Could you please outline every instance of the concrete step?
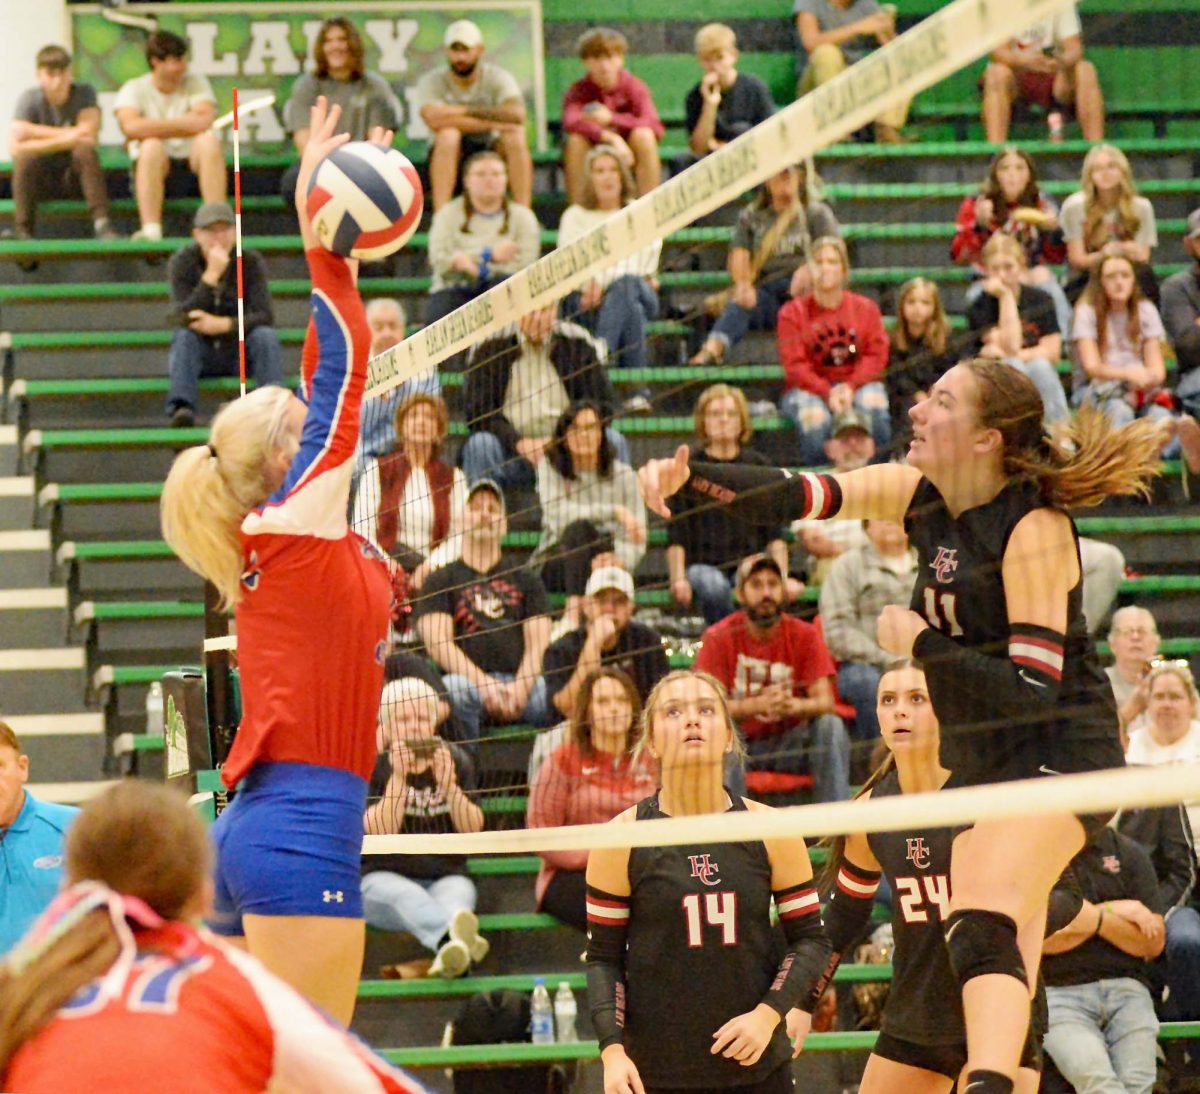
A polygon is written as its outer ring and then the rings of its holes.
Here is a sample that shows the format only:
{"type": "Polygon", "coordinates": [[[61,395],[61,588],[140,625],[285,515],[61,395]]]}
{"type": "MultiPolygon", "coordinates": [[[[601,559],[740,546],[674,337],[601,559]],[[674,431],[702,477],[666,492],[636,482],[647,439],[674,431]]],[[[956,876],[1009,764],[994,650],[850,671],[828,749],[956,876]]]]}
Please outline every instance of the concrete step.
{"type": "Polygon", "coordinates": [[[86,693],[85,653],[81,648],[67,647],[63,648],[38,648],[0,649],[0,707],[6,714],[53,714],[62,710],[76,708],[86,693]]]}
{"type": "MultiPolygon", "coordinates": [[[[19,459],[18,434],[15,424],[0,424],[0,476],[10,477],[17,474],[19,459]]],[[[0,411],[6,410],[3,394],[0,392],[0,411]]],[[[5,416],[0,412],[0,419],[5,416]]]]}
{"type": "Polygon", "coordinates": [[[28,530],[34,523],[35,504],[34,493],[34,479],[30,476],[0,476],[0,530],[28,530]]]}
{"type": "Polygon", "coordinates": [[[115,780],[102,779],[98,776],[92,779],[34,782],[28,783],[28,789],[36,796],[43,800],[78,806],[113,785],[115,780]]]}
{"type": "Polygon", "coordinates": [[[18,589],[44,586],[51,574],[50,538],[49,531],[27,528],[23,530],[0,531],[0,589],[18,589]]]}
{"type": "Polygon", "coordinates": [[[103,714],[96,711],[70,714],[50,714],[12,717],[7,719],[20,738],[22,749],[30,758],[31,776],[41,781],[66,782],[84,781],[96,778],[101,774],[105,751],[105,723],[103,714]]]}
{"type": "Polygon", "coordinates": [[[67,639],[67,591],[65,587],[0,589],[0,649],[51,647],[63,645],[67,639]]]}

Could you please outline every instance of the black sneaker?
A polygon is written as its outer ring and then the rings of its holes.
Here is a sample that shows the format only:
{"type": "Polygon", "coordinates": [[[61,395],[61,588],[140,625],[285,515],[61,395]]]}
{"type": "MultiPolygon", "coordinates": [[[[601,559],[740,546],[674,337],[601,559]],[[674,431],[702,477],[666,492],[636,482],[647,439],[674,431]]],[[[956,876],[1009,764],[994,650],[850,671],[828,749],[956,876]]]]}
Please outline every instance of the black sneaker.
{"type": "Polygon", "coordinates": [[[192,428],[195,424],[195,412],[193,408],[185,404],[178,404],[170,414],[169,418],[171,427],[176,428],[192,428]]]}

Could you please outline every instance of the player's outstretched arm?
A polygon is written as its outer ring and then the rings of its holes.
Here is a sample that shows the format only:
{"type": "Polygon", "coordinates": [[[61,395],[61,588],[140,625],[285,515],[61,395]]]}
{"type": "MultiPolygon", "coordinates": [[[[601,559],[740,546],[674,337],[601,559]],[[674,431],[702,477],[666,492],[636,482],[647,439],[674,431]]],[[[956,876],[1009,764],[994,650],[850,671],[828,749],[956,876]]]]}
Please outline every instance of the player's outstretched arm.
{"type": "Polygon", "coordinates": [[[349,133],[335,133],[341,114],[341,107],[336,104],[330,107],[324,96],[318,96],[310,111],[310,136],[301,158],[295,194],[295,199],[304,251],[320,246],[310,223],[306,207],[306,196],[313,171],[330,151],[349,141],[349,133]]]}

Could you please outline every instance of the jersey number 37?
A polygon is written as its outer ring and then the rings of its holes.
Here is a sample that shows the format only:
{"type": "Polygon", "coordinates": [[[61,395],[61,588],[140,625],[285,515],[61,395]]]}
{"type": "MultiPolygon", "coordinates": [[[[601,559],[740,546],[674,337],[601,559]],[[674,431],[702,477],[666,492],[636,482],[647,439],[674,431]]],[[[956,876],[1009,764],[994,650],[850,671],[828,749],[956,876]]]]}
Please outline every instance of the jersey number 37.
{"type": "Polygon", "coordinates": [[[929,921],[929,906],[937,909],[936,919],[944,922],[949,912],[950,892],[949,879],[944,873],[915,877],[896,877],[895,888],[904,923],[924,923],[929,921]]]}

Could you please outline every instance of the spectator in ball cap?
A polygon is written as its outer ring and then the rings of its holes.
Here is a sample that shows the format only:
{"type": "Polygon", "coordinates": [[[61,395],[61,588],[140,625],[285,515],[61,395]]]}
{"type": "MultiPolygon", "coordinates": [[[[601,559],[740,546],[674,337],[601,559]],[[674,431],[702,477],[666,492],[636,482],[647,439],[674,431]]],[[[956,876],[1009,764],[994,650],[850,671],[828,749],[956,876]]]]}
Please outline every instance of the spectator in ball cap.
{"type": "MultiPolygon", "coordinates": [[[[235,219],[233,210],[224,200],[203,203],[194,214],[192,240],[173,255],[167,267],[172,301],[170,320],[175,326],[168,355],[170,381],[166,409],[171,425],[186,428],[195,424],[199,378],[209,376],[235,376],[239,374],[238,331],[238,277],[233,255],[235,243],[235,219]]],[[[265,262],[257,250],[243,252],[243,309],[247,370],[258,386],[283,383],[282,348],[273,324],[273,308],[265,262]]]]}
{"type": "Polygon", "coordinates": [[[452,199],[459,180],[460,165],[476,152],[487,150],[499,152],[507,167],[510,191],[515,202],[529,207],[532,197],[532,163],[526,132],[526,104],[516,77],[500,66],[481,59],[486,47],[482,32],[472,20],[461,19],[449,24],[442,40],[447,63],[424,74],[416,85],[414,100],[422,119],[431,131],[428,160],[432,208],[435,212],[452,199]]]}

